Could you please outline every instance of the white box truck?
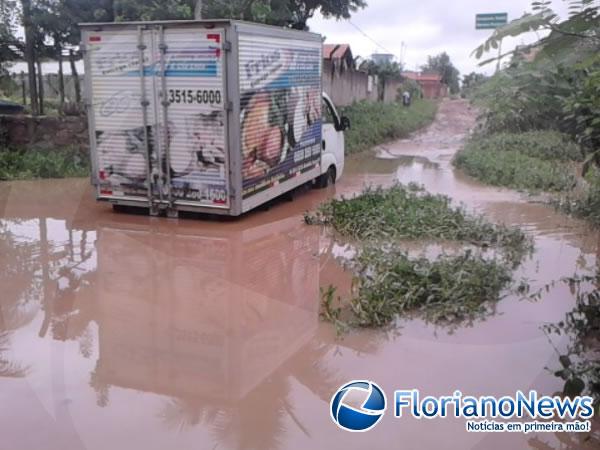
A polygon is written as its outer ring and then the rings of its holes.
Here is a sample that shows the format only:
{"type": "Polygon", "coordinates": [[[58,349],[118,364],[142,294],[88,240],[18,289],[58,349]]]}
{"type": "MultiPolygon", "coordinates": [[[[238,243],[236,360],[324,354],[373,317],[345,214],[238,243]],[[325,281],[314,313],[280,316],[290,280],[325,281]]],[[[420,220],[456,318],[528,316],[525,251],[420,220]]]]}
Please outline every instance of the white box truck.
{"type": "Polygon", "coordinates": [[[344,164],[344,131],[349,125],[348,118],[340,117],[321,87],[322,39],[318,34],[231,20],[203,20],[82,24],[82,49],[84,56],[86,100],[91,143],[92,183],[96,188],[96,198],[117,205],[147,207],[152,215],[163,213],[176,217],[180,210],[237,216],[305,183],[313,182],[322,187],[340,178],[344,164]]]}

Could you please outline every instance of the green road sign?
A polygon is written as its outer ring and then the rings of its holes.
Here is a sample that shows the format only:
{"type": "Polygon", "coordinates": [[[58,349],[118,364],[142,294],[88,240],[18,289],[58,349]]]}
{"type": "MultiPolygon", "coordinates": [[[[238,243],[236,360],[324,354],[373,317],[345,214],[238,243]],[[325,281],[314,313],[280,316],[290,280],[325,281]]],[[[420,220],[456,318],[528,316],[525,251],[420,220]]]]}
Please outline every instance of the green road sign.
{"type": "Polygon", "coordinates": [[[507,24],[508,17],[508,13],[487,13],[483,14],[476,14],[476,29],[494,29],[502,26],[507,24]]]}

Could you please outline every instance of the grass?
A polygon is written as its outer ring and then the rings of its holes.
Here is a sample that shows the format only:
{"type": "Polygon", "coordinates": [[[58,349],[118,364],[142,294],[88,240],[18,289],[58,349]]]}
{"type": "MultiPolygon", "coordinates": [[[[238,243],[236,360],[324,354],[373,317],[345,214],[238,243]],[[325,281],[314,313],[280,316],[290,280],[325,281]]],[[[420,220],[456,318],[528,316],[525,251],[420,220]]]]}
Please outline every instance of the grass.
{"type": "Polygon", "coordinates": [[[583,154],[577,145],[571,142],[562,134],[551,131],[537,131],[521,133],[500,133],[484,137],[473,137],[455,157],[454,164],[468,174],[488,184],[532,191],[568,191],[576,185],[576,176],[573,169],[573,163],[583,160],[583,154]]]}
{"type": "Polygon", "coordinates": [[[349,118],[351,122],[351,128],[345,132],[345,138],[346,154],[359,152],[390,140],[406,137],[411,133],[431,123],[437,111],[437,103],[429,100],[415,100],[408,109],[399,103],[387,103],[362,101],[341,109],[341,113],[349,118]]]}
{"type": "Polygon", "coordinates": [[[520,133],[498,133],[485,136],[477,135],[470,139],[463,148],[455,157],[453,163],[469,175],[491,185],[502,186],[533,192],[543,191],[557,194],[550,201],[561,211],[586,220],[595,225],[600,225],[600,171],[597,169],[589,171],[585,181],[578,180],[577,170],[585,159],[585,155],[577,144],[573,143],[567,135],[553,131],[531,131],[520,133]]]}
{"type": "Polygon", "coordinates": [[[363,241],[373,239],[385,240],[408,239],[432,239],[460,241],[483,247],[497,247],[503,250],[509,261],[518,262],[524,254],[531,250],[532,243],[520,229],[490,223],[482,216],[468,213],[462,206],[452,206],[450,197],[427,193],[417,186],[397,184],[389,188],[368,188],[359,195],[350,199],[333,199],[320,206],[316,213],[305,215],[305,221],[310,224],[323,224],[331,226],[342,236],[363,241]]]}
{"type": "Polygon", "coordinates": [[[585,186],[581,190],[571,192],[556,201],[555,204],[559,209],[566,213],[586,220],[597,226],[600,226],[600,169],[590,170],[586,180],[585,186]]]}
{"type": "Polygon", "coordinates": [[[513,269],[532,248],[532,241],[519,229],[490,223],[481,216],[469,213],[462,207],[453,206],[449,198],[442,195],[433,195],[414,185],[404,186],[399,184],[388,188],[369,188],[354,198],[328,201],[313,214],[305,214],[305,223],[331,226],[343,237],[356,241],[357,251],[348,263],[353,271],[353,294],[345,309],[335,304],[333,286],[322,292],[322,317],[342,328],[351,325],[375,327],[388,325],[398,316],[418,316],[432,323],[446,325],[470,322],[491,312],[493,304],[501,298],[501,294],[511,283],[513,269]],[[432,260],[424,257],[412,257],[397,245],[400,239],[420,239],[452,241],[476,247],[455,255],[441,255],[432,260]],[[501,252],[484,258],[482,250],[490,247],[498,248],[501,252]],[[351,314],[351,319],[341,317],[347,312],[351,314]]]}
{"type": "Polygon", "coordinates": [[[9,180],[43,178],[84,177],[89,175],[89,160],[74,149],[68,148],[62,148],[60,149],[45,151],[34,151],[22,149],[0,149],[0,180],[9,180]]]}
{"type": "Polygon", "coordinates": [[[516,151],[524,155],[545,160],[568,161],[583,161],[584,155],[580,147],[572,141],[569,136],[559,132],[553,131],[531,131],[520,133],[501,133],[493,134],[484,139],[477,140],[477,147],[479,151],[488,152],[497,152],[516,151]]]}
{"type": "Polygon", "coordinates": [[[365,275],[361,279],[355,296],[349,303],[359,326],[385,326],[391,322],[399,315],[418,315],[427,321],[438,324],[452,324],[468,322],[488,314],[493,303],[499,300],[501,291],[511,283],[511,271],[506,265],[493,260],[487,260],[468,251],[459,256],[442,256],[433,261],[423,258],[411,258],[404,252],[391,248],[384,251],[375,247],[368,247],[361,252],[356,261],[358,272],[365,275]]]}

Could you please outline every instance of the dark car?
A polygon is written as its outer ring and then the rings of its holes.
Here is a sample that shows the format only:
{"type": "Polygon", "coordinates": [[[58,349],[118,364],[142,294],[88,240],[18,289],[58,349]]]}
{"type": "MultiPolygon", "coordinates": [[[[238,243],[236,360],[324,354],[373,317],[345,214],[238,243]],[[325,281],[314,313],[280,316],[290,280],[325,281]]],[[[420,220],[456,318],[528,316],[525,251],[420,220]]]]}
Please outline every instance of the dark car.
{"type": "Polygon", "coordinates": [[[24,110],[24,106],[20,104],[13,102],[4,100],[0,100],[0,114],[18,114],[23,113],[24,110]]]}

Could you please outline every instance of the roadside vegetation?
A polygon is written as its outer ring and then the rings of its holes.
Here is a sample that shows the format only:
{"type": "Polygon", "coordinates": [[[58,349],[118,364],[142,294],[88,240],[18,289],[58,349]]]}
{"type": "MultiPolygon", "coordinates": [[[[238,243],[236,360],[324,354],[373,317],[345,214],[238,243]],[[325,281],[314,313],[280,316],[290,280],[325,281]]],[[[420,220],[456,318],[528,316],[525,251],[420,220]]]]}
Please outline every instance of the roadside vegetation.
{"type": "Polygon", "coordinates": [[[331,288],[323,294],[323,317],[342,327],[353,326],[375,327],[388,325],[398,317],[419,317],[432,323],[450,326],[473,321],[488,314],[512,281],[512,271],[532,249],[532,241],[519,229],[489,223],[481,216],[468,213],[464,208],[452,206],[449,198],[441,195],[433,195],[414,185],[405,186],[399,184],[389,188],[369,188],[354,198],[328,201],[312,214],[305,214],[305,223],[331,226],[341,238],[352,241],[356,248],[355,254],[347,263],[354,274],[352,298],[347,303],[335,298],[335,288],[331,288]],[[448,254],[440,254],[435,257],[412,256],[397,245],[406,240],[416,240],[430,242],[456,242],[462,250],[448,254]]]}
{"type": "Polygon", "coordinates": [[[398,316],[419,317],[430,323],[450,326],[469,323],[476,319],[485,317],[493,311],[493,306],[500,298],[501,292],[511,283],[511,272],[508,266],[494,259],[488,260],[482,256],[469,251],[457,256],[442,255],[433,260],[423,257],[412,257],[400,250],[391,247],[383,250],[379,246],[370,245],[360,251],[355,262],[355,271],[363,275],[356,279],[356,293],[349,304],[357,325],[370,327],[388,325],[398,316]]]}
{"type": "Polygon", "coordinates": [[[32,179],[39,178],[50,178],[83,177],[89,175],[89,165],[88,158],[81,155],[72,149],[68,148],[49,150],[45,151],[39,150],[13,149],[0,149],[0,180],[32,179]]]}
{"type": "Polygon", "coordinates": [[[592,167],[587,172],[585,178],[585,184],[581,187],[570,192],[558,198],[554,202],[559,209],[575,216],[583,218],[596,225],[600,225],[600,169],[592,167]]]}
{"type": "Polygon", "coordinates": [[[383,240],[390,241],[402,239],[432,239],[463,242],[483,248],[496,247],[502,250],[509,261],[518,263],[524,254],[531,250],[531,241],[518,229],[490,223],[482,216],[469,213],[461,206],[453,206],[448,196],[430,194],[417,185],[411,184],[407,186],[398,184],[388,188],[367,188],[358,196],[348,199],[333,199],[324,204],[313,214],[306,215],[305,219],[308,224],[330,225],[340,236],[354,240],[383,240]]]}
{"type": "Polygon", "coordinates": [[[359,152],[390,140],[406,137],[411,133],[431,123],[435,117],[437,109],[437,103],[433,101],[416,99],[409,108],[403,107],[400,102],[389,103],[361,101],[347,107],[340,108],[342,114],[350,118],[352,128],[345,132],[345,142],[346,154],[359,152]]]}
{"type": "MultiPolygon", "coordinates": [[[[487,41],[473,52],[479,59],[487,52],[498,48],[503,38],[543,30],[551,32],[546,37],[529,46],[522,46],[503,56],[505,62],[511,57],[505,67],[490,78],[471,77],[467,91],[470,98],[482,111],[479,127],[453,162],[468,174],[486,183],[537,192],[546,191],[554,193],[554,203],[567,212],[600,224],[600,178],[589,174],[600,168],[600,42],[600,22],[599,7],[590,0],[579,1],[569,0],[570,16],[561,22],[545,1],[532,3],[533,14],[528,14],[496,30],[487,41]]],[[[497,58],[491,58],[481,63],[498,62],[497,58]]]]}
{"type": "MultiPolygon", "coordinates": [[[[565,315],[564,319],[556,323],[549,323],[543,327],[549,338],[567,339],[567,346],[561,345],[560,350],[556,346],[557,360],[553,367],[549,368],[555,376],[564,380],[563,394],[569,396],[588,395],[594,398],[595,410],[600,412],[600,268],[594,276],[578,276],[562,279],[559,282],[568,284],[575,296],[576,301],[574,308],[565,315]]],[[[541,299],[543,292],[556,285],[555,281],[532,295],[532,299],[541,299]]]]}
{"type": "MultiPolygon", "coordinates": [[[[562,210],[600,226],[600,7],[592,0],[569,0],[569,17],[561,21],[550,8],[550,2],[532,2],[534,14],[528,14],[495,31],[487,41],[474,51],[478,59],[487,51],[498,48],[503,38],[541,30],[550,31],[546,37],[528,47],[522,47],[513,52],[509,65],[472,89],[470,95],[474,103],[482,109],[479,128],[455,159],[455,164],[471,175],[489,183],[531,190],[555,191],[553,203],[562,210]]],[[[575,306],[561,321],[543,326],[549,337],[558,336],[561,345],[555,347],[557,360],[549,370],[563,381],[563,396],[590,395],[595,399],[596,411],[600,408],[600,271],[594,276],[577,276],[552,282],[530,297],[541,300],[547,291],[557,283],[567,283],[575,298],[575,306]]],[[[482,63],[497,61],[492,58],[482,63]]]]}
{"type": "Polygon", "coordinates": [[[522,133],[511,133],[505,132],[471,138],[455,158],[454,163],[468,174],[489,184],[533,191],[568,191],[575,187],[577,182],[575,162],[582,162],[583,152],[567,135],[552,131],[530,131],[522,133]]]}

